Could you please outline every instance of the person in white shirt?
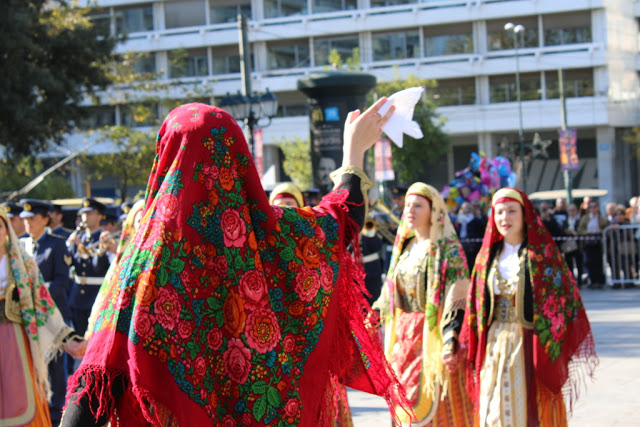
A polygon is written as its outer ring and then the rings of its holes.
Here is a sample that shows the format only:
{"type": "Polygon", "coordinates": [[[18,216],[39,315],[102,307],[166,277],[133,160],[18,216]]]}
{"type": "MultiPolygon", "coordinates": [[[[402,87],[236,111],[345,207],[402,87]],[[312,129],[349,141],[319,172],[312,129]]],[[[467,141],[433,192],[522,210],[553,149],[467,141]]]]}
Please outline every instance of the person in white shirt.
{"type": "Polygon", "coordinates": [[[609,223],[606,218],[600,215],[598,201],[590,201],[588,207],[588,213],[581,218],[578,227],[578,234],[590,236],[592,239],[584,240],[583,247],[585,258],[585,263],[588,270],[591,288],[602,288],[605,281],[602,258],[603,252],[601,237],[602,231],[609,223]]]}

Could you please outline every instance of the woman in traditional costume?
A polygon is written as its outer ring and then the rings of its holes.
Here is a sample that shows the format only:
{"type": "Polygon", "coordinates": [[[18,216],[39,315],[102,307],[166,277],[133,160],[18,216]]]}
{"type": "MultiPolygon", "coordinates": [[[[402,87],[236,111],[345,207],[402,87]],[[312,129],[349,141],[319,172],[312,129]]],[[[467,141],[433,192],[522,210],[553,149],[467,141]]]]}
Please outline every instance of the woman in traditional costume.
{"type": "Polygon", "coordinates": [[[333,175],[337,188],[316,207],[297,209],[269,206],[241,129],[230,115],[219,108],[195,103],[173,109],[160,128],[155,160],[148,183],[142,226],[111,277],[119,291],[104,300],[82,365],[70,380],[69,395],[62,426],[101,425],[110,418],[112,425],[218,425],[327,426],[334,421],[338,407],[333,395],[339,383],[383,396],[393,405],[403,400],[403,393],[384,357],[378,335],[369,323],[362,287],[362,274],[347,248],[350,243],[355,249],[359,228],[365,218],[366,190],[371,184],[361,168],[364,151],[376,141],[387,118],[377,113],[384,98],[364,113],[350,112],[345,129],[344,166],[333,175]]]}
{"type": "Polygon", "coordinates": [[[269,202],[271,205],[282,206],[286,206],[300,208],[304,207],[306,204],[301,190],[293,183],[289,182],[278,184],[271,192],[269,198],[269,202]]]}
{"type": "Polygon", "coordinates": [[[144,208],[144,200],[138,200],[130,209],[122,225],[122,230],[116,251],[114,259],[111,264],[94,302],[88,322],[88,326],[84,336],[85,340],[89,340],[94,330],[96,320],[100,314],[100,310],[103,306],[103,300],[118,290],[113,288],[117,285],[117,281],[112,281],[111,279],[119,262],[128,246],[133,243],[133,239],[140,225],[142,209],[144,208]]]}
{"type": "Polygon", "coordinates": [[[513,188],[502,188],[493,196],[492,210],[482,246],[476,261],[468,298],[466,318],[462,334],[462,344],[468,348],[468,371],[467,386],[471,396],[478,409],[479,426],[567,426],[565,398],[570,407],[575,400],[585,375],[592,375],[597,362],[593,337],[579,291],[562,255],[525,194],[513,188]]]}
{"type": "Polygon", "coordinates": [[[465,372],[458,367],[459,354],[458,335],[462,326],[465,300],[469,284],[469,274],[464,253],[442,198],[436,189],[424,183],[415,183],[407,190],[403,215],[396,235],[389,272],[379,300],[373,306],[380,309],[385,333],[385,348],[387,357],[401,382],[405,387],[415,415],[400,414],[402,425],[421,426],[427,425],[442,426],[471,426],[473,407],[467,396],[463,380],[465,372]]]}
{"type": "MultiPolygon", "coordinates": [[[[285,206],[299,208],[305,207],[306,205],[304,197],[301,191],[294,183],[289,182],[285,182],[277,185],[271,192],[269,196],[269,204],[277,206],[285,206]]],[[[338,397],[337,417],[333,421],[332,426],[337,427],[349,427],[353,425],[352,417],[347,398],[346,389],[343,384],[338,384],[335,389],[336,397],[338,397]]]]}
{"type": "Polygon", "coordinates": [[[48,378],[48,363],[63,349],[74,357],[81,357],[84,351],[84,344],[66,324],[49,293],[35,261],[25,253],[12,228],[4,210],[0,210],[0,343],[2,343],[2,353],[0,359],[0,426],[51,426],[49,411],[47,400],[51,395],[48,378]]]}

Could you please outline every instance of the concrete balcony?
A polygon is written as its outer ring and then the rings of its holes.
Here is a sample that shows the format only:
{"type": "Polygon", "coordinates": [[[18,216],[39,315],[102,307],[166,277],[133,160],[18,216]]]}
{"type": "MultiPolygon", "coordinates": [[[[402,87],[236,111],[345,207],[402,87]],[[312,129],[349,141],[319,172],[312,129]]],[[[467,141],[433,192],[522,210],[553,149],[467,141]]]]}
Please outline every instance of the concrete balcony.
{"type": "MultiPolygon", "coordinates": [[[[436,112],[447,120],[443,129],[447,134],[454,135],[474,134],[482,132],[515,132],[519,127],[518,104],[514,102],[483,105],[455,106],[439,107],[436,112]]],[[[611,115],[619,114],[615,109],[611,110],[607,103],[607,98],[603,96],[594,97],[571,98],[567,100],[567,118],[569,127],[581,127],[606,126],[610,123],[611,115]]],[[[523,129],[527,132],[561,128],[561,108],[559,98],[551,100],[527,101],[522,102],[523,129]]]]}
{"type": "MultiPolygon", "coordinates": [[[[255,20],[250,20],[248,37],[251,43],[278,40],[326,36],[330,35],[390,30],[484,20],[597,9],[602,7],[603,0],[574,0],[567,2],[552,0],[441,0],[378,8],[365,8],[353,10],[301,15],[255,20]]],[[[136,51],[142,52],[234,44],[238,42],[238,31],[235,22],[209,25],[158,30],[129,34],[127,41],[118,47],[119,52],[136,51]]],[[[99,5],[112,6],[131,3],[122,1],[100,1],[99,5]]],[[[636,4],[636,10],[640,7],[636,4]]]]}

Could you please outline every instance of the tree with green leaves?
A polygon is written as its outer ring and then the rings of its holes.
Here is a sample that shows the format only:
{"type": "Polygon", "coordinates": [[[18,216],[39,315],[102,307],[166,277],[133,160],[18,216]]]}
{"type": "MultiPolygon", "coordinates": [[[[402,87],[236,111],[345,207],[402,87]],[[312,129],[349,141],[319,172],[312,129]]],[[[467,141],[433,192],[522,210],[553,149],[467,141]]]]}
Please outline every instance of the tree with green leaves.
{"type": "Polygon", "coordinates": [[[25,155],[46,150],[51,143],[60,143],[78,118],[84,116],[84,110],[80,105],[85,95],[94,93],[96,89],[103,88],[111,83],[106,65],[114,61],[113,49],[117,40],[95,28],[86,16],[87,9],[74,7],[66,0],[51,1],[43,0],[6,0],[3,4],[4,12],[0,18],[3,44],[0,59],[0,73],[3,77],[0,81],[0,144],[5,148],[5,155],[25,155]]]}
{"type": "MultiPolygon", "coordinates": [[[[445,120],[438,117],[435,111],[436,106],[424,97],[417,104],[414,111],[414,119],[420,126],[424,135],[422,139],[414,139],[404,134],[404,143],[402,148],[392,145],[392,152],[393,166],[397,181],[408,184],[419,181],[429,182],[434,178],[429,175],[429,168],[438,162],[447,154],[450,147],[450,142],[449,138],[442,129],[445,120]]],[[[431,80],[420,79],[414,76],[410,76],[405,80],[396,80],[389,82],[382,82],[378,84],[368,100],[370,105],[376,97],[389,96],[399,91],[412,87],[418,87],[431,88],[435,87],[435,82],[431,80]]]]}
{"type": "MultiPolygon", "coordinates": [[[[37,157],[28,157],[24,156],[16,159],[3,158],[0,162],[0,194],[4,200],[8,195],[14,191],[24,187],[41,173],[50,164],[55,163],[56,159],[44,159],[37,157]]],[[[37,186],[31,190],[16,197],[16,201],[21,198],[49,199],[66,198],[73,197],[74,193],[71,187],[68,175],[70,170],[68,164],[55,173],[48,176],[37,186]]]]}
{"type": "Polygon", "coordinates": [[[111,126],[102,130],[98,134],[99,140],[110,143],[113,149],[111,153],[89,154],[83,156],[81,162],[90,173],[91,178],[101,179],[106,175],[112,176],[118,179],[120,187],[120,196],[123,201],[130,196],[129,189],[133,186],[146,186],[155,153],[155,131],[146,132],[137,130],[124,126],[111,126]]]}
{"type": "Polygon", "coordinates": [[[631,147],[635,149],[635,154],[636,158],[640,158],[640,126],[636,126],[629,131],[627,133],[624,137],[624,141],[631,145],[631,147]]]}
{"type": "MultiPolygon", "coordinates": [[[[145,57],[145,53],[129,52],[122,55],[120,59],[109,67],[114,85],[110,88],[108,97],[103,95],[94,99],[94,105],[119,105],[122,112],[128,117],[126,125],[105,126],[97,129],[86,130],[87,138],[111,144],[112,149],[110,153],[97,154],[89,153],[82,156],[81,163],[88,172],[89,178],[100,180],[108,176],[117,179],[120,191],[120,198],[124,200],[133,196],[129,191],[132,186],[146,186],[155,153],[156,133],[162,119],[158,114],[159,110],[169,111],[181,104],[206,97],[211,92],[211,88],[205,85],[198,85],[192,88],[179,82],[169,83],[157,79],[157,73],[141,73],[136,70],[136,64],[145,57]],[[180,92],[181,99],[168,98],[163,95],[170,92],[180,92]]],[[[174,69],[184,62],[186,51],[181,50],[172,60],[171,68],[174,69]]]]}
{"type": "Polygon", "coordinates": [[[307,189],[311,187],[312,183],[311,152],[309,139],[296,138],[288,139],[285,138],[277,144],[284,154],[283,167],[285,172],[300,189],[307,189]]]}

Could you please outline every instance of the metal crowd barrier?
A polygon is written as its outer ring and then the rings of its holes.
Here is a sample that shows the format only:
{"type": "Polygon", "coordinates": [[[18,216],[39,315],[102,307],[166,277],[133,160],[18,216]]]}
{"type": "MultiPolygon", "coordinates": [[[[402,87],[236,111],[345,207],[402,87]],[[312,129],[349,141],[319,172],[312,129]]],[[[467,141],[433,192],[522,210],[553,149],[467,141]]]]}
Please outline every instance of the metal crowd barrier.
{"type": "Polygon", "coordinates": [[[602,231],[603,251],[603,255],[609,268],[606,272],[606,283],[609,285],[629,285],[639,283],[638,274],[638,265],[640,258],[640,224],[618,225],[613,224],[607,227],[602,231]]]}
{"type": "MultiPolygon", "coordinates": [[[[601,240],[603,247],[603,265],[609,267],[604,269],[606,281],[606,285],[625,285],[640,284],[640,224],[630,224],[626,225],[611,225],[605,228],[601,235],[562,236],[553,238],[560,249],[562,241],[573,240],[581,241],[596,240],[601,240]]],[[[481,243],[483,238],[468,238],[459,240],[463,243],[468,242],[481,243]]],[[[583,266],[588,270],[588,265],[583,266]]]]}

